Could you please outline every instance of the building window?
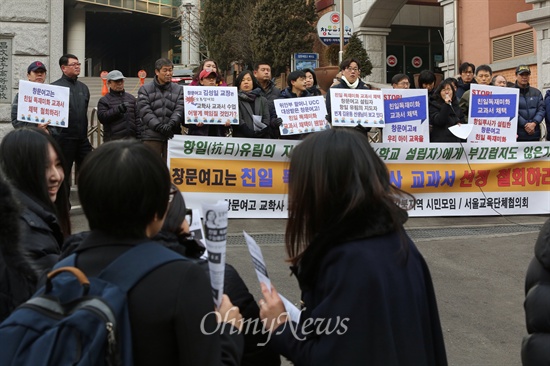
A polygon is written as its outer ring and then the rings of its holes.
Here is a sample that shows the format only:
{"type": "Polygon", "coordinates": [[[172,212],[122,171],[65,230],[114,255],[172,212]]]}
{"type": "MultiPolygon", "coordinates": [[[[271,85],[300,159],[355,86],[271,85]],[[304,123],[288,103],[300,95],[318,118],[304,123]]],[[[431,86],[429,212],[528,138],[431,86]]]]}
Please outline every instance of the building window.
{"type": "Polygon", "coordinates": [[[529,31],[508,35],[504,37],[496,38],[492,40],[492,62],[500,61],[530,54],[534,54],[534,39],[532,30],[529,31]]]}

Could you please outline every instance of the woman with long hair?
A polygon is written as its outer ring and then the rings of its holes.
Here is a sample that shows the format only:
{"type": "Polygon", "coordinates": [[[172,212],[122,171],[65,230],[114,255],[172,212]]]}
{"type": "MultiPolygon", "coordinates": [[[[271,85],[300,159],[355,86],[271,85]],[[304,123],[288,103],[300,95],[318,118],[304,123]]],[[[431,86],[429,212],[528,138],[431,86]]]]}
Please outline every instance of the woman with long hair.
{"type": "Polygon", "coordinates": [[[0,145],[0,166],[6,177],[15,188],[16,196],[23,208],[20,218],[21,245],[25,256],[37,274],[50,270],[57,261],[64,240],[71,232],[68,195],[68,188],[64,179],[63,162],[63,155],[56,141],[49,135],[36,128],[26,127],[11,131],[3,139],[0,145]]]}
{"type": "Polygon", "coordinates": [[[286,231],[286,251],[302,292],[303,309],[299,321],[287,318],[284,305],[273,286],[270,291],[262,284],[263,299],[259,301],[261,318],[265,321],[265,328],[271,331],[271,346],[297,365],[447,365],[446,355],[433,286],[427,264],[402,226],[409,216],[397,203],[402,200],[414,203],[414,198],[391,184],[388,169],[370,145],[366,136],[352,129],[336,128],[310,135],[294,148],[290,157],[288,196],[288,219],[286,231]]]}
{"type": "Polygon", "coordinates": [[[261,95],[262,91],[258,82],[252,71],[248,70],[243,70],[236,79],[234,84],[238,89],[239,111],[239,125],[233,127],[233,137],[271,138],[270,117],[269,108],[267,99],[261,95]]]}

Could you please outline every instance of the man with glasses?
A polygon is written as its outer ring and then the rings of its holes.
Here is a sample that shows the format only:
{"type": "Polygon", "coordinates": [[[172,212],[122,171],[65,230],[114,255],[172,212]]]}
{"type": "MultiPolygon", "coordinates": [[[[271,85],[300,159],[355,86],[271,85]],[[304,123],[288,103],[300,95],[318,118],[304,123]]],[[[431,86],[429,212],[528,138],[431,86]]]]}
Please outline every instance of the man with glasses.
{"type": "Polygon", "coordinates": [[[395,89],[409,89],[410,87],[410,82],[409,77],[405,74],[397,74],[392,77],[392,88],[395,89]]]}
{"type": "MultiPolygon", "coordinates": [[[[475,82],[482,85],[491,85],[492,77],[492,70],[490,66],[484,64],[477,67],[475,74],[475,82]]],[[[461,109],[465,120],[467,124],[468,121],[468,117],[470,97],[470,89],[468,88],[464,93],[460,99],[459,97],[459,105],[461,109]]]]}
{"type": "Polygon", "coordinates": [[[71,172],[73,163],[76,163],[76,171],[78,171],[86,155],[93,149],[87,137],[88,125],[88,106],[90,98],[90,93],[88,87],[83,83],[77,80],[81,70],[81,64],[76,56],[72,54],[65,54],[58,59],[63,76],[51,84],[66,87],[70,89],[69,104],[69,119],[67,128],[55,127],[56,131],[53,135],[59,144],[65,159],[65,178],[70,186],[71,180],[71,172]]]}
{"type": "Polygon", "coordinates": [[[465,62],[460,65],[459,69],[460,77],[457,78],[458,83],[458,87],[456,91],[456,96],[459,100],[466,91],[470,89],[470,83],[477,83],[474,79],[474,70],[476,69],[474,64],[467,62],[465,62]]]}
{"type": "MultiPolygon", "coordinates": [[[[369,85],[363,82],[360,78],[361,69],[359,61],[353,58],[342,61],[340,65],[340,70],[342,75],[339,83],[330,87],[330,88],[326,95],[327,121],[332,123],[331,116],[331,104],[330,89],[334,88],[345,89],[371,89],[369,85]]],[[[358,126],[363,130],[370,130],[370,128],[365,128],[359,125],[358,126]]]]}

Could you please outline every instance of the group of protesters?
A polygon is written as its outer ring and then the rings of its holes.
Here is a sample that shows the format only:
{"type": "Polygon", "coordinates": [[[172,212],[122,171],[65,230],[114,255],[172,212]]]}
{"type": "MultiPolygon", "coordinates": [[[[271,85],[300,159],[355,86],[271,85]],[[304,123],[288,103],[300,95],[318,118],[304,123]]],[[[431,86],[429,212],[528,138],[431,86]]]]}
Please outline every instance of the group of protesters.
{"type": "MultiPolygon", "coordinates": [[[[64,76],[52,84],[70,88],[69,129],[18,121],[16,102],[14,129],[0,142],[0,214],[3,224],[0,234],[0,320],[6,318],[42,284],[41,278],[62,258],[76,252],[75,266],[94,277],[126,251],[153,240],[161,251],[167,248],[184,256],[188,260],[171,262],[151,271],[127,293],[135,365],[167,364],[190,365],[280,365],[280,354],[298,365],[448,365],[434,288],[427,264],[403,227],[408,218],[407,211],[395,204],[395,197],[414,198],[391,184],[388,169],[369,143],[365,128],[336,128],[297,137],[303,140],[292,152],[289,169],[289,207],[285,242],[288,259],[302,291],[302,312],[299,320],[290,318],[275,287],[262,284],[262,298],[256,301],[236,271],[228,266],[223,302],[215,308],[200,245],[188,239],[189,227],[183,192],[172,184],[166,161],[167,143],[175,134],[256,138],[282,138],[278,132],[282,121],[274,109],[274,99],[321,95],[313,69],[294,71],[287,76],[287,87],[281,91],[273,83],[270,64],[263,62],[239,74],[234,83],[238,90],[239,125],[184,124],[183,87],[172,82],[173,63],[164,57],[155,62],[155,79],[141,87],[136,98],[124,90],[124,75],[116,69],[107,74],[108,93],[98,101],[98,118],[104,126],[105,143],[93,151],[87,138],[89,90],[78,78],[81,64],[75,55],[66,54],[58,61],[64,76]],[[91,232],[72,234],[71,230],[68,195],[73,162],[77,165],[78,194],[91,232]],[[258,321],[261,329],[245,326],[247,320],[258,321]]],[[[360,78],[361,62],[351,58],[340,65],[341,75],[331,87],[349,89],[370,89],[360,78]]],[[[192,85],[212,86],[227,85],[213,60],[204,60],[194,78],[192,85]]],[[[534,93],[528,85],[529,68],[523,64],[516,69],[518,87],[524,89],[529,114],[534,93]]],[[[444,80],[435,91],[445,104],[459,102],[453,82],[444,80]]],[[[28,81],[45,82],[46,65],[37,61],[28,66],[28,81]]],[[[520,113],[526,136],[535,136],[542,118],[520,113]]],[[[475,70],[479,81],[488,79],[485,66],[475,70]]],[[[330,93],[325,100],[330,121],[330,93]]],[[[456,105],[457,122],[462,106],[456,105]]],[[[401,78],[394,85],[407,86],[401,78]]]]}

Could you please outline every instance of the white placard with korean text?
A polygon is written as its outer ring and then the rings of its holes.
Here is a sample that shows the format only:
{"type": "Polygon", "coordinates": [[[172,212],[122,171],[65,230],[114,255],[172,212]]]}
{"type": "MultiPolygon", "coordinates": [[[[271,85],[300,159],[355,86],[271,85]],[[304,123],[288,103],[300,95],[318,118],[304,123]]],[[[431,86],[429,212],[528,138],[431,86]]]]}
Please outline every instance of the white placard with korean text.
{"type": "Polygon", "coordinates": [[[60,86],[38,83],[23,80],[19,80],[19,89],[17,115],[17,120],[32,123],[47,123],[51,126],[67,128],[69,125],[69,100],[70,92],[69,88],[60,86]]]}
{"type": "Polygon", "coordinates": [[[239,124],[238,92],[236,87],[228,87],[214,86],[210,87],[204,86],[183,86],[185,113],[184,120],[186,124],[196,124],[200,123],[214,125],[224,125],[228,122],[231,124],[239,124]]]}
{"type": "Polygon", "coordinates": [[[384,128],[385,124],[384,107],[384,103],[382,91],[378,90],[356,89],[330,88],[332,127],[345,126],[354,127],[358,125],[365,127],[373,127],[384,128]]]}
{"type": "Polygon", "coordinates": [[[468,139],[468,142],[500,143],[510,143],[516,141],[518,118],[519,89],[476,84],[472,83],[470,89],[470,99],[468,115],[468,123],[473,125],[473,129],[468,139]]]}
{"type": "Polygon", "coordinates": [[[418,143],[429,142],[429,117],[427,89],[382,89],[384,97],[385,121],[386,127],[383,132],[383,142],[388,143],[418,143]]]}
{"type": "Polygon", "coordinates": [[[277,116],[283,120],[280,130],[281,135],[289,135],[316,132],[321,131],[325,129],[330,128],[330,124],[326,121],[325,117],[327,114],[326,105],[323,96],[316,96],[314,97],[307,97],[279,99],[274,101],[277,116]]]}

